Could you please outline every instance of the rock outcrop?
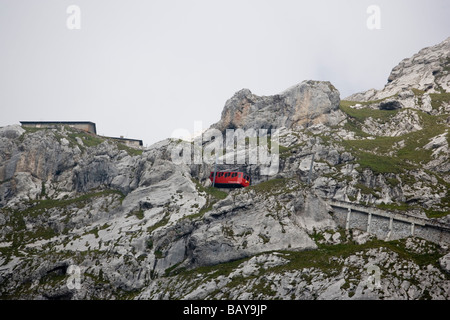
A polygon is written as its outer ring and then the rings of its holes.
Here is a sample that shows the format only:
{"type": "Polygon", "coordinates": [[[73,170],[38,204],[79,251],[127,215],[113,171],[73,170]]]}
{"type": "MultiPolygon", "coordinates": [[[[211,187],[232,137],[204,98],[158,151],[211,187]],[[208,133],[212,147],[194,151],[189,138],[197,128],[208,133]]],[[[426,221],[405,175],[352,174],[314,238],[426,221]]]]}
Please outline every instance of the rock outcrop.
{"type": "Polygon", "coordinates": [[[250,128],[265,129],[275,129],[283,127],[291,129],[297,129],[320,123],[330,125],[337,124],[339,117],[339,107],[340,95],[338,90],[329,82],[309,80],[292,87],[277,95],[261,97],[253,94],[247,89],[240,90],[232,98],[227,101],[223,110],[221,120],[212,126],[222,131],[229,129],[241,128],[245,130],[250,128]]]}
{"type": "Polygon", "coordinates": [[[382,90],[378,90],[372,89],[362,93],[354,94],[346,98],[346,100],[359,101],[372,101],[382,99],[396,95],[411,89],[425,91],[428,93],[450,92],[450,58],[449,54],[450,50],[450,37],[440,43],[430,47],[424,48],[410,58],[406,58],[393,68],[388,78],[388,82],[382,90]]]}

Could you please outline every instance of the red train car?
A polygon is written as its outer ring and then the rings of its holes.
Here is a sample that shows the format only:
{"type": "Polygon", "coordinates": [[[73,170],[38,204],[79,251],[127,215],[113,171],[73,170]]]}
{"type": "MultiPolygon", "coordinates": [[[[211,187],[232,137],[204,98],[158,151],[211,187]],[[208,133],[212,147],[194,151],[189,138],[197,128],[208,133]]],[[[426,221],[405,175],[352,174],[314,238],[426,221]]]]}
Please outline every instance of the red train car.
{"type": "Polygon", "coordinates": [[[247,187],[251,184],[250,176],[242,172],[235,172],[221,171],[216,172],[215,183],[214,182],[214,172],[210,172],[210,178],[211,182],[213,182],[215,187],[222,188],[230,188],[247,187]]]}

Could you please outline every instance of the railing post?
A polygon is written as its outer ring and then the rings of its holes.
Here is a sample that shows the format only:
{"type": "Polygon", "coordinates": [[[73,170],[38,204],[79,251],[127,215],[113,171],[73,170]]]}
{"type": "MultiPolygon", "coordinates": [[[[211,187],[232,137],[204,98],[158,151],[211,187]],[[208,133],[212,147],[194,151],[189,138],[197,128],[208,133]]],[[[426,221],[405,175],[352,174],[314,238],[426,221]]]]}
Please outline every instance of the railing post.
{"type": "Polygon", "coordinates": [[[371,223],[372,213],[369,212],[368,215],[367,231],[369,233],[370,233],[370,229],[371,223]]]}
{"type": "Polygon", "coordinates": [[[351,209],[352,208],[348,208],[347,216],[346,221],[346,230],[349,230],[350,223],[351,209]]]}
{"type": "Polygon", "coordinates": [[[308,176],[308,185],[310,185],[311,181],[311,179],[312,173],[314,160],[315,154],[314,152],[312,155],[311,163],[310,164],[310,168],[308,176]]]}
{"type": "Polygon", "coordinates": [[[390,217],[389,226],[389,230],[388,234],[386,238],[386,240],[389,240],[392,234],[393,226],[393,217],[390,217]]]}

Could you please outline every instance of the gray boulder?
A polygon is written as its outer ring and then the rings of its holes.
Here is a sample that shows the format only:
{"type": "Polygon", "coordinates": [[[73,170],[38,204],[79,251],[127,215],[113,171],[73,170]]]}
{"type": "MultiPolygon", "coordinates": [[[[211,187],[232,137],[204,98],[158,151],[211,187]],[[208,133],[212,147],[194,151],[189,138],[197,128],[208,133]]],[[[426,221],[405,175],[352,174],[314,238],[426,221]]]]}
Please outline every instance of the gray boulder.
{"type": "Polygon", "coordinates": [[[450,253],[447,254],[439,259],[440,267],[445,271],[448,273],[450,273],[450,253]]]}

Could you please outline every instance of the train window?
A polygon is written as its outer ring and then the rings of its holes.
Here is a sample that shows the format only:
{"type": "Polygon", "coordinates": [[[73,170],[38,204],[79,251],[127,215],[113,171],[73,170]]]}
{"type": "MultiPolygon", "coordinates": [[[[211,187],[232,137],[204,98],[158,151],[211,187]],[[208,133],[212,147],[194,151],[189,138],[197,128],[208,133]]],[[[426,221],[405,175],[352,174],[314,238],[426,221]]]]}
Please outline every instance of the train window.
{"type": "Polygon", "coordinates": [[[231,177],[233,178],[237,176],[237,173],[232,173],[231,177]]]}
{"type": "Polygon", "coordinates": [[[239,173],[238,178],[242,178],[242,173],[239,173]]]}
{"type": "Polygon", "coordinates": [[[243,178],[245,178],[245,180],[250,180],[248,176],[247,175],[243,178]]]}
{"type": "Polygon", "coordinates": [[[218,174],[218,177],[222,177],[223,175],[222,171],[221,173],[218,174]]]}
{"type": "Polygon", "coordinates": [[[230,173],[225,173],[225,178],[229,177],[230,175],[230,173]]]}

